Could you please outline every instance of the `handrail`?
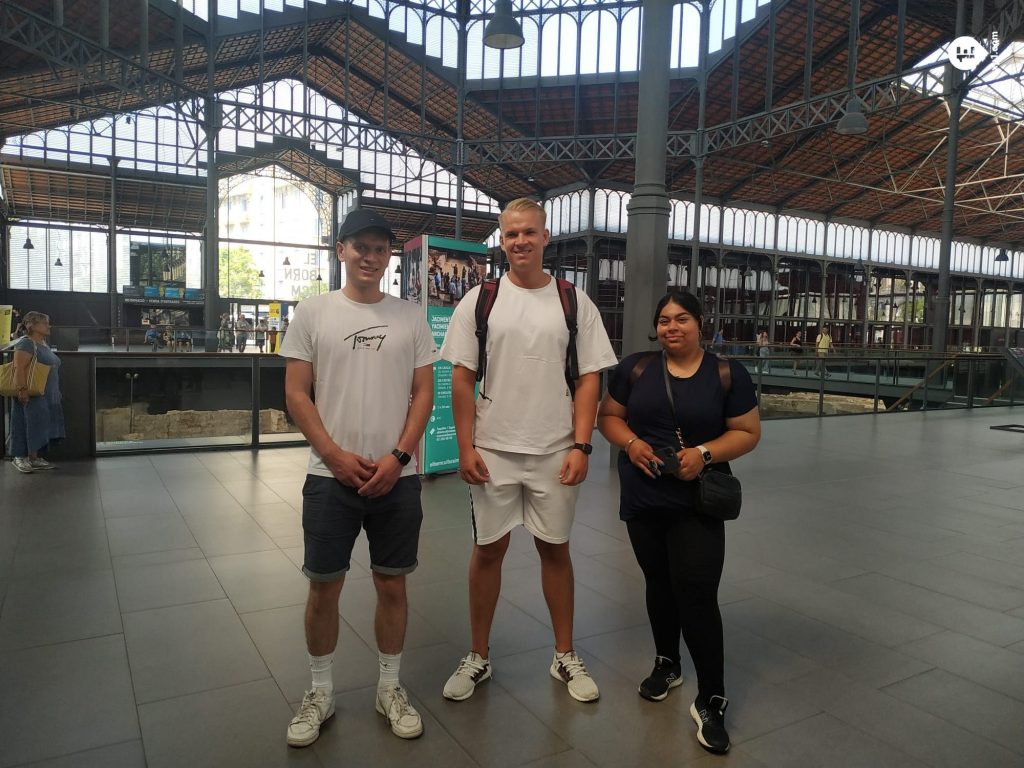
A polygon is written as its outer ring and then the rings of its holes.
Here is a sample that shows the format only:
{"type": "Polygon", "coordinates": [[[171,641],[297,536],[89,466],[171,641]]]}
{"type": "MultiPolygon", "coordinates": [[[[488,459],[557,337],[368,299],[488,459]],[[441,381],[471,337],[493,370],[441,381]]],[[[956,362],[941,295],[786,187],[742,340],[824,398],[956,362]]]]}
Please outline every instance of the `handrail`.
{"type": "Polygon", "coordinates": [[[1017,371],[1011,371],[1011,375],[1009,378],[1001,387],[985,400],[984,405],[990,405],[1010,387],[1016,382],[1017,375],[1017,371]]]}
{"type": "Polygon", "coordinates": [[[911,399],[916,392],[924,387],[934,376],[943,371],[947,366],[951,366],[955,364],[959,358],[959,355],[955,355],[942,361],[933,369],[931,373],[920,382],[915,385],[898,400],[891,405],[886,410],[890,412],[898,409],[904,403],[911,399]]]}

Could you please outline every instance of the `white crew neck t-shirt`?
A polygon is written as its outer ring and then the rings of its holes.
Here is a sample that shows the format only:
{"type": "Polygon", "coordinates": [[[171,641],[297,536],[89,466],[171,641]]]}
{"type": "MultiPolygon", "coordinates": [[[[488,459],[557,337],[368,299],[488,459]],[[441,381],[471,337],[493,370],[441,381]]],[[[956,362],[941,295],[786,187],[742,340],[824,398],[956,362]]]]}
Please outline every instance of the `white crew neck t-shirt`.
{"type": "MultiPolygon", "coordinates": [[[[474,444],[487,449],[543,456],[569,447],[574,443],[572,400],[565,379],[565,359],[569,334],[554,278],[543,288],[529,289],[518,287],[506,277],[501,279],[497,296],[488,319],[486,372],[476,404],[474,444]]],[[[617,360],[597,308],[587,295],[577,290],[577,350],[580,376],[617,365],[617,360]]],[[[478,367],[475,308],[480,287],[470,290],[454,311],[440,355],[451,363],[476,371],[478,367]]]]}
{"type": "MultiPolygon", "coordinates": [[[[386,295],[381,301],[371,304],[357,303],[337,290],[318,296],[305,299],[298,304],[280,350],[280,356],[312,362],[314,372],[314,400],[321,419],[328,433],[341,448],[375,460],[387,455],[395,448],[404,428],[409,406],[414,369],[434,363],[439,356],[421,306],[386,295]]],[[[334,476],[312,447],[308,469],[310,474],[328,477],[334,476]]],[[[416,467],[411,463],[402,469],[403,476],[415,473],[416,467]]]]}

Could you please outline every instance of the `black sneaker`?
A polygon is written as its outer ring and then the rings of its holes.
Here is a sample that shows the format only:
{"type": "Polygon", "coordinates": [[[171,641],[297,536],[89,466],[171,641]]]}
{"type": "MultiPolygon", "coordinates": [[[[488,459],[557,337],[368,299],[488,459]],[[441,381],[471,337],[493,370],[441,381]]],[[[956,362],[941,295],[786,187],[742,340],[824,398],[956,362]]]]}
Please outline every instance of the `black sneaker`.
{"type": "Polygon", "coordinates": [[[697,740],[707,751],[718,754],[724,754],[729,750],[730,744],[729,737],[724,725],[724,713],[728,705],[728,700],[721,696],[711,696],[707,703],[698,698],[691,706],[690,712],[697,726],[697,740]]]}
{"type": "Polygon", "coordinates": [[[669,689],[682,685],[683,681],[680,662],[672,660],[663,656],[656,656],[654,667],[651,673],[639,686],[638,690],[641,697],[651,701],[662,701],[667,697],[669,689]]]}

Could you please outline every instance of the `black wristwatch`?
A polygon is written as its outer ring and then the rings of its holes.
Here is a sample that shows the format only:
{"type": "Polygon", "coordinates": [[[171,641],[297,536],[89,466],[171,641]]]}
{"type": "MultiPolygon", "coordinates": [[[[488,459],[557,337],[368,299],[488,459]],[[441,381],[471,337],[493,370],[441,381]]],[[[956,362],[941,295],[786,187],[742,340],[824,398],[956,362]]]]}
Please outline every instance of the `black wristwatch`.
{"type": "Polygon", "coordinates": [[[391,453],[398,461],[402,466],[408,465],[411,459],[411,455],[410,454],[399,449],[395,448],[391,453]]]}
{"type": "Polygon", "coordinates": [[[593,448],[592,444],[588,443],[580,443],[578,442],[573,444],[572,448],[580,450],[585,455],[589,456],[592,452],[593,448]]]}

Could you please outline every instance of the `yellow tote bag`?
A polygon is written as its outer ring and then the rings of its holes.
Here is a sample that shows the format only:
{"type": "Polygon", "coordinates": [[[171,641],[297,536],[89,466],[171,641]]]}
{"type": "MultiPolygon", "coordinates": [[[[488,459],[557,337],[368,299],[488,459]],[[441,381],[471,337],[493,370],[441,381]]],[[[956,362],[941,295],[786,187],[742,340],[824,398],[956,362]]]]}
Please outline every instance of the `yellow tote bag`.
{"type": "MultiPolygon", "coordinates": [[[[50,366],[39,362],[34,352],[29,365],[27,381],[27,392],[29,396],[38,396],[43,394],[50,371],[50,366]]],[[[17,397],[18,391],[15,375],[15,365],[12,361],[0,366],[0,396],[9,397],[17,397]]]]}

